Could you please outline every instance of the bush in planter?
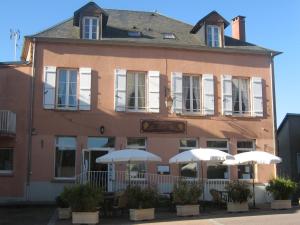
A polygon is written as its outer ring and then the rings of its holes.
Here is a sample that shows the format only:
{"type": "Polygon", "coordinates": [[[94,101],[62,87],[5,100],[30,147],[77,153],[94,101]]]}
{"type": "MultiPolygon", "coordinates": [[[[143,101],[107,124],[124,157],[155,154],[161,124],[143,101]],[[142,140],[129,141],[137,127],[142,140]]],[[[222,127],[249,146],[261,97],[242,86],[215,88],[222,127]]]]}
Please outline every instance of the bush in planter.
{"type": "Polygon", "coordinates": [[[130,209],[142,209],[153,208],[156,206],[158,199],[158,195],[157,191],[153,188],[150,187],[144,188],[143,189],[139,186],[131,186],[126,189],[125,193],[127,200],[127,207],[130,209]]]}
{"type": "Polygon", "coordinates": [[[202,187],[199,185],[195,183],[189,183],[185,181],[179,181],[179,183],[174,186],[173,195],[173,202],[178,205],[190,205],[197,204],[200,197],[202,193],[202,187]]]}
{"type": "Polygon", "coordinates": [[[56,204],[58,208],[58,218],[61,219],[67,219],[71,218],[71,211],[70,206],[68,200],[68,196],[69,192],[67,188],[65,188],[63,192],[54,200],[56,200],[56,204]]]}
{"type": "Polygon", "coordinates": [[[293,193],[297,190],[297,183],[289,179],[281,177],[277,177],[269,181],[268,185],[266,187],[266,191],[267,191],[272,194],[273,198],[276,200],[288,200],[293,193]]]}
{"type": "Polygon", "coordinates": [[[57,196],[55,200],[56,200],[56,204],[58,208],[69,208],[69,204],[67,200],[68,199],[63,198],[61,194],[60,196],[57,196]]]}
{"type": "Polygon", "coordinates": [[[225,188],[228,192],[228,199],[235,203],[240,203],[247,202],[249,198],[251,198],[252,195],[247,183],[236,180],[237,181],[231,181],[227,184],[225,188]]]}

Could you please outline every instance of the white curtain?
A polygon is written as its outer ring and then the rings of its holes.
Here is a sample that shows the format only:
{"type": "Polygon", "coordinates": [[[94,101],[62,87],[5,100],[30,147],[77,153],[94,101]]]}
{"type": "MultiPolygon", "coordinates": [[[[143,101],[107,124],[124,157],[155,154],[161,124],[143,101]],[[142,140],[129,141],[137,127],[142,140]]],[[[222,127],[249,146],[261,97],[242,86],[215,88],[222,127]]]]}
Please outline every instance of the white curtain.
{"type": "Polygon", "coordinates": [[[135,103],[135,78],[134,74],[130,73],[128,73],[127,76],[127,106],[129,109],[134,109],[135,103]]]}
{"type": "Polygon", "coordinates": [[[145,109],[145,74],[138,74],[138,109],[145,109]]]}
{"type": "Polygon", "coordinates": [[[249,80],[245,79],[241,79],[240,82],[241,95],[242,105],[242,109],[239,109],[244,113],[250,112],[249,111],[249,92],[248,94],[249,87],[248,89],[249,84],[249,80]]]}
{"type": "Polygon", "coordinates": [[[190,77],[188,76],[183,76],[183,82],[182,80],[183,88],[183,111],[190,111],[191,106],[190,105],[190,77]]]}
{"type": "Polygon", "coordinates": [[[232,79],[232,98],[233,102],[232,100],[233,111],[234,113],[238,113],[239,111],[239,84],[238,79],[232,79]]]}
{"type": "Polygon", "coordinates": [[[199,112],[200,110],[200,82],[199,84],[200,80],[199,77],[193,77],[193,111],[195,112],[199,112]]]}

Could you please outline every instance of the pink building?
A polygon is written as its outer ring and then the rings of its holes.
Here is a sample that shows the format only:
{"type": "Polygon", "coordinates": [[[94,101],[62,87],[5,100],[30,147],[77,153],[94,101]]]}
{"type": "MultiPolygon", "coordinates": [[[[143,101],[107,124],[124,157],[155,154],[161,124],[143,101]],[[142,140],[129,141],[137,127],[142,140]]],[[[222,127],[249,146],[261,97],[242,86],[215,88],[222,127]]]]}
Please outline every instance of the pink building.
{"type": "MultiPolygon", "coordinates": [[[[214,10],[193,26],[157,13],[103,9],[91,1],[75,12],[73,17],[37,34],[26,37],[21,62],[0,63],[0,201],[30,200],[35,201],[52,201],[65,185],[73,184],[82,171],[101,171],[107,174],[107,186],[116,171],[125,170],[124,165],[107,165],[94,163],[96,158],[110,151],[127,148],[137,148],[152,152],[162,157],[163,163],[135,164],[129,165],[133,180],[143,173],[164,174],[159,176],[184,176],[192,179],[199,176],[198,164],[179,165],[168,165],[168,159],[181,151],[199,147],[212,147],[234,154],[239,152],[257,149],[275,154],[275,135],[276,127],[273,58],[280,53],[246,42],[245,37],[245,17],[239,16],[232,20],[232,37],[224,36],[224,30],[231,24],[214,10]]],[[[247,166],[237,166],[233,167],[205,165],[204,177],[210,180],[226,181],[230,179],[251,179],[251,168],[247,166]]],[[[276,176],[276,168],[272,166],[258,166],[254,168],[257,188],[262,191],[257,194],[257,200],[265,201],[263,187],[270,177],[276,176]]]]}

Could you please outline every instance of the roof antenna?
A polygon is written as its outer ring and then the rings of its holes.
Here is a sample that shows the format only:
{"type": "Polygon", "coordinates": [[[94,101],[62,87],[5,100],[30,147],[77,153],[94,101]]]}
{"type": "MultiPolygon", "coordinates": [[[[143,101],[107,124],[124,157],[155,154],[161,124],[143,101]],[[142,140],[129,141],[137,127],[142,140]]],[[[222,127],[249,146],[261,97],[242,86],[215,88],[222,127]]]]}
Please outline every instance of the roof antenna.
{"type": "Polygon", "coordinates": [[[10,29],[10,40],[13,40],[14,42],[14,61],[17,61],[17,54],[18,40],[20,40],[20,32],[21,31],[17,30],[10,29]]]}

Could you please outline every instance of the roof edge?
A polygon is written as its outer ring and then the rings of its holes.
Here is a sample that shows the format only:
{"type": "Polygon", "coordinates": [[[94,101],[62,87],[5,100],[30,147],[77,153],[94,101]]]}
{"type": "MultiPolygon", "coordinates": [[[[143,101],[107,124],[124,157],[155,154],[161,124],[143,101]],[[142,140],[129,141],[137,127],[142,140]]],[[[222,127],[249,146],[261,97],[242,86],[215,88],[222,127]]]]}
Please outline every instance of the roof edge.
{"type": "Polygon", "coordinates": [[[289,117],[300,117],[300,113],[287,113],[281,122],[277,130],[277,133],[279,133],[282,128],[287,121],[289,117]]]}

